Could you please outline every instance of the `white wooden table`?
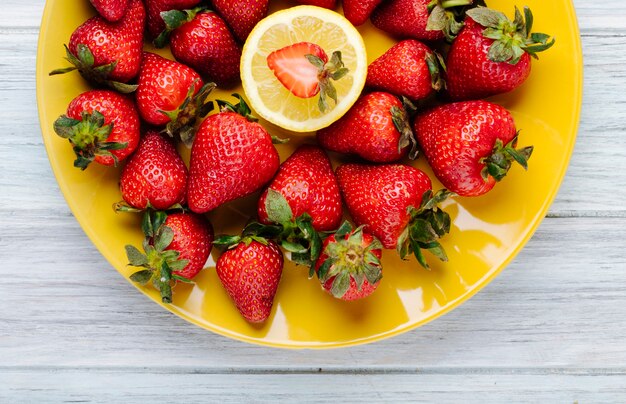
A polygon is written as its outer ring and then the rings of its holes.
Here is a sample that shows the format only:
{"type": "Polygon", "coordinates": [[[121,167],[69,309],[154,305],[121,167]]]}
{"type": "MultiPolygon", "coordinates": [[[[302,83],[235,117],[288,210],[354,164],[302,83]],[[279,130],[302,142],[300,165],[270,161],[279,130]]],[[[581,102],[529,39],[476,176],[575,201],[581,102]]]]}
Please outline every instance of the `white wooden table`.
{"type": "Polygon", "coordinates": [[[626,402],[626,5],[617,0],[575,0],[584,46],[585,68],[584,105],[576,147],[566,179],[548,215],[529,244],[496,280],[460,308],[421,328],[381,342],[346,349],[323,351],[270,349],[230,340],[189,324],[149,301],[122,278],[93,247],[72,215],[55,183],[42,142],[35,101],[35,58],[39,24],[45,0],[2,0],[0,15],[0,245],[0,391],[0,402],[127,402],[148,400],[193,402],[230,401],[335,401],[524,402],[626,402]]]}

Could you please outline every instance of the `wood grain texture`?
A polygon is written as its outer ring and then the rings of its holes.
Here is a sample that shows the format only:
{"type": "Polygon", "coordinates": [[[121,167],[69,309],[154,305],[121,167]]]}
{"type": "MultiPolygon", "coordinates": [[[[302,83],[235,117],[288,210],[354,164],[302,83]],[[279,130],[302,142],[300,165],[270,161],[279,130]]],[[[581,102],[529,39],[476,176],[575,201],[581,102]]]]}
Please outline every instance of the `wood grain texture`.
{"type": "Polygon", "coordinates": [[[120,398],[119,390],[127,392],[123,397],[123,403],[156,401],[163,403],[185,402],[190,403],[222,402],[227,403],[265,403],[288,402],[309,403],[336,402],[338,397],[349,397],[345,402],[432,403],[458,403],[461,396],[463,403],[502,403],[504,397],[511,397],[506,403],[549,402],[621,402],[626,392],[621,374],[611,375],[529,373],[460,374],[412,372],[408,374],[238,374],[214,374],[192,373],[174,374],[147,371],[127,373],[115,370],[93,371],[86,381],[83,372],[75,370],[56,370],[52,373],[12,370],[0,375],[0,383],[11,386],[4,395],[0,390],[0,400],[7,398],[13,403],[48,402],[70,402],[103,403],[117,402],[120,398]]]}
{"type": "Polygon", "coordinates": [[[0,402],[135,402],[150,399],[168,402],[245,401],[361,401],[375,397],[376,401],[475,402],[626,402],[626,188],[626,26],[626,5],[617,0],[575,0],[583,41],[585,76],[583,110],[577,144],[565,181],[545,221],[524,250],[498,278],[460,308],[430,324],[394,338],[369,345],[330,351],[282,350],[252,346],[207,332],[165,311],[134,290],[96,251],[67,207],[48,164],[37,119],[34,75],[38,29],[44,0],[3,0],[0,24],[0,223],[3,230],[0,234],[0,291],[5,307],[0,313],[0,402]]]}
{"type": "Polygon", "coordinates": [[[22,0],[2,0],[2,12],[0,16],[0,34],[9,31],[21,31],[27,28],[31,30],[35,29],[39,26],[45,3],[45,0],[30,0],[26,1],[22,0]]]}

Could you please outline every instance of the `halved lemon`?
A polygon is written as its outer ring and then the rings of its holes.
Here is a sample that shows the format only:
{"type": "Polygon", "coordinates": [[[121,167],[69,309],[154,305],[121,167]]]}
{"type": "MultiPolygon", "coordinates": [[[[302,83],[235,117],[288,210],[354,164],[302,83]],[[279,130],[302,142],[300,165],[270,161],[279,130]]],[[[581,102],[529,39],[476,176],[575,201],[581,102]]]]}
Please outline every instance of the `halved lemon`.
{"type": "Polygon", "coordinates": [[[310,132],[326,127],[344,115],[357,100],[364,86],[367,73],[367,57],[364,43],[360,34],[349,21],[335,11],[313,6],[297,6],[276,12],[259,22],[250,34],[243,48],[241,63],[241,78],[244,91],[254,112],[268,121],[285,129],[297,132],[310,132]],[[350,71],[345,77],[333,82],[337,92],[337,103],[329,101],[330,108],[323,113],[318,106],[318,97],[306,98],[297,97],[281,84],[267,64],[267,56],[272,52],[299,42],[309,42],[319,45],[328,55],[340,50],[345,67],[350,71]]]}

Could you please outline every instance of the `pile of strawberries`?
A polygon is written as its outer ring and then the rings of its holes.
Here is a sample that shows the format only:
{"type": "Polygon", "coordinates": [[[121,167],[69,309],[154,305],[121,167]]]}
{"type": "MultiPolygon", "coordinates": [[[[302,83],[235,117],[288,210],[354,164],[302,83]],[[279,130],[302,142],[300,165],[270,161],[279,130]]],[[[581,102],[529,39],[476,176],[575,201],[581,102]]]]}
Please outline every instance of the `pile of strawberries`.
{"type": "MultiPolygon", "coordinates": [[[[374,291],[382,279],[382,250],[395,248],[402,258],[412,255],[427,269],[426,252],[445,261],[447,256],[438,239],[450,231],[450,216],[438,206],[451,195],[475,197],[490,191],[516,161],[525,168],[533,147],[516,148],[518,133],[509,111],[482,98],[514,90],[529,76],[532,57],[554,44],[548,35],[531,32],[533,18],[530,10],[516,11],[514,20],[476,0],[343,0],[344,15],[356,26],[371,20],[372,24],[400,41],[369,66],[365,91],[346,116],[316,134],[315,143],[301,146],[281,164],[275,144],[283,141],[272,137],[255,119],[242,97],[235,94],[238,103],[208,99],[213,88],[237,85],[242,44],[257,22],[268,14],[268,0],[211,0],[210,11],[197,0],[90,0],[98,13],[73,31],[65,50],[72,67],[52,71],[52,75],[78,70],[95,88],[77,96],[53,125],[57,134],[68,140],[76,153],[75,167],[85,170],[91,162],[111,166],[126,160],[120,179],[121,201],[114,206],[118,211],[143,212],[144,251],[130,245],[125,248],[130,264],[140,268],[130,279],[159,289],[163,302],[171,302],[174,282],[190,282],[204,266],[214,245],[222,249],[215,269],[223,285],[246,320],[260,323],[269,317],[285,257],[309,268],[309,278],[317,277],[322,288],[341,300],[363,299],[374,291]],[[228,202],[260,191],[258,206],[240,235],[222,235],[216,238],[205,214],[228,202]],[[421,151],[445,189],[433,191],[429,176],[406,162],[421,151]],[[145,41],[151,41],[158,47],[169,45],[175,61],[143,50],[145,41]],[[176,150],[178,140],[191,147],[189,169],[176,150]],[[343,163],[334,171],[326,151],[333,151],[343,163]],[[344,205],[356,227],[342,220],[344,205]]],[[[282,61],[267,61],[278,78],[283,65],[307,63],[293,58],[293,52],[282,61]]],[[[297,0],[303,3],[334,9],[337,0],[297,0]]],[[[314,50],[316,45],[304,42],[296,47],[314,50]]]]}

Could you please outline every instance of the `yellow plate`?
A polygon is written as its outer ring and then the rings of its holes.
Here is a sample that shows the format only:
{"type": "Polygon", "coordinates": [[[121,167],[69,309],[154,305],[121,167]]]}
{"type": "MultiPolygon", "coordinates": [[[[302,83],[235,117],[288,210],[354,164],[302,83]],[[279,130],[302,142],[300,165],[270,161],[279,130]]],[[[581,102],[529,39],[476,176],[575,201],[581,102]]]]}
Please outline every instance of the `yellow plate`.
{"type": "MultiPolygon", "coordinates": [[[[445,264],[430,260],[434,268],[429,272],[419,267],[414,260],[402,263],[391,250],[384,253],[384,278],[378,290],[370,297],[360,302],[346,303],[334,299],[322,291],[317,280],[308,280],[305,268],[286,265],[271,317],[264,326],[251,326],[242,319],[222,287],[213,268],[206,268],[196,279],[196,285],[176,285],[173,304],[164,307],[193,323],[222,335],[254,343],[274,346],[323,348],[351,345],[382,339],[414,328],[432,320],[462,303],[493,279],[522,248],[539,224],[556,194],[565,173],[575,140],[580,111],[582,87],[582,61],[580,41],[574,9],[570,0],[527,0],[517,4],[530,6],[535,16],[535,31],[553,34],[557,39],[556,45],[533,62],[533,73],[521,89],[493,99],[512,111],[520,132],[520,145],[535,145],[528,173],[517,167],[513,168],[508,177],[486,196],[474,199],[457,198],[446,206],[453,219],[452,231],[443,241],[450,260],[445,264]]],[[[65,66],[63,44],[68,42],[71,32],[93,13],[87,0],[48,0],[44,11],[37,57],[37,98],[44,141],[58,183],[74,215],[98,249],[127,280],[133,269],[127,266],[124,244],[141,245],[138,215],[114,213],[110,205],[120,199],[118,184],[119,169],[93,165],[83,172],[72,167],[73,153],[67,141],[56,136],[52,129],[53,121],[64,112],[69,101],[89,88],[77,73],[50,77],[46,74],[55,68],[65,66]]],[[[254,212],[256,197],[247,197],[208,215],[219,233],[225,230],[237,231],[245,219],[241,212],[254,212]]],[[[370,63],[392,45],[393,41],[370,26],[359,28],[365,39],[370,63]]],[[[489,5],[512,16],[513,4],[504,0],[490,0],[489,5]]],[[[292,143],[279,147],[283,159],[307,137],[293,137],[292,143]]],[[[156,302],[161,305],[155,290],[138,288],[156,302]]],[[[415,164],[432,175],[423,158],[415,164]]],[[[288,3],[274,2],[274,10],[288,3]]],[[[276,128],[269,126],[271,132],[282,135],[276,128]]],[[[232,89],[219,95],[228,96],[232,89]]],[[[435,181],[435,189],[442,186],[435,181]]]]}

